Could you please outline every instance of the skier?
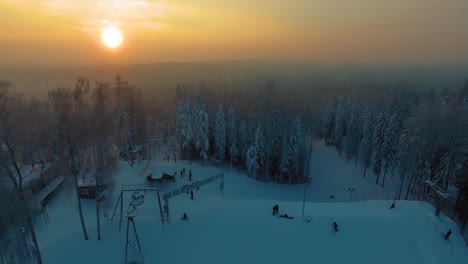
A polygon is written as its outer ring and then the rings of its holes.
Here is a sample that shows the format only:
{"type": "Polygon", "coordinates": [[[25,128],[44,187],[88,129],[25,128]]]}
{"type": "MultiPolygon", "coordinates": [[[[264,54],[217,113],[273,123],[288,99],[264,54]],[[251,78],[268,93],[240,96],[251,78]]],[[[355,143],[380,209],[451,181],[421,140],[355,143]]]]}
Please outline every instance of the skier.
{"type": "Polygon", "coordinates": [[[395,207],[395,200],[394,200],[390,208],[390,209],[394,209],[395,207]]]}
{"type": "Polygon", "coordinates": [[[185,211],[181,219],[182,220],[188,220],[188,217],[185,211]]]}
{"type": "Polygon", "coordinates": [[[338,232],[338,226],[336,222],[333,222],[332,227],[333,227],[333,231],[336,232],[338,232]]]}
{"type": "Polygon", "coordinates": [[[192,181],[192,173],[190,169],[189,172],[189,181],[192,181]]]}
{"type": "Polygon", "coordinates": [[[192,201],[194,199],[193,190],[190,191],[191,197],[192,201]]]}
{"type": "Polygon", "coordinates": [[[276,204],[277,205],[273,206],[273,215],[279,214],[279,206],[276,204]]]}
{"type": "Polygon", "coordinates": [[[290,219],[294,219],[294,217],[289,216],[286,214],[282,214],[284,215],[279,215],[279,217],[284,218],[290,219]]]}
{"type": "Polygon", "coordinates": [[[451,229],[450,228],[446,234],[445,233],[444,239],[447,240],[448,240],[452,233],[451,229]]]}

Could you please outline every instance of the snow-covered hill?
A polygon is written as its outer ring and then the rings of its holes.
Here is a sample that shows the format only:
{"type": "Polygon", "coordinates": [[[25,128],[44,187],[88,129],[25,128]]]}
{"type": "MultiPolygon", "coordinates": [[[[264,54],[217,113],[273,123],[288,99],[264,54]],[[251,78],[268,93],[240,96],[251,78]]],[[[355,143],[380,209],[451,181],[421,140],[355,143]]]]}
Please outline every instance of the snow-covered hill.
{"type": "MultiPolygon", "coordinates": [[[[379,199],[389,195],[359,175],[359,169],[341,160],[330,149],[318,144],[314,151],[311,170],[311,186],[306,189],[307,201],[305,208],[305,217],[301,217],[304,185],[295,186],[258,182],[237,171],[212,167],[203,167],[197,164],[158,162],[149,167],[148,171],[163,171],[172,173],[184,167],[192,170],[195,181],[207,178],[223,170],[225,175],[224,194],[220,190],[217,182],[204,186],[194,193],[195,199],[191,200],[189,194],[180,195],[170,200],[171,222],[162,227],[155,193],[146,193],[145,202],[139,210],[135,219],[145,263],[377,263],[468,263],[468,250],[455,225],[445,217],[437,218],[433,216],[433,209],[429,204],[418,202],[398,202],[395,209],[389,210],[391,200],[385,200],[348,203],[350,196],[349,187],[355,188],[357,192],[375,193],[379,199]],[[291,220],[272,216],[272,207],[279,204],[280,211],[296,218],[291,220]],[[440,234],[450,228],[454,231],[450,243],[443,240],[440,234]],[[333,234],[331,225],[335,220],[338,224],[340,231],[333,234]],[[185,211],[189,215],[189,221],[183,221],[179,219],[185,211]]],[[[125,228],[118,232],[118,219],[112,222],[102,217],[102,241],[96,241],[96,228],[94,201],[84,201],[85,216],[90,236],[90,241],[83,241],[74,196],[64,188],[48,205],[46,217],[36,225],[40,245],[45,263],[123,263],[125,251],[125,228]]],[[[118,185],[145,182],[145,177],[139,175],[145,166],[142,162],[134,167],[122,162],[119,166],[118,185]]],[[[163,187],[162,193],[176,188],[188,182],[187,176],[163,187]]],[[[110,219],[119,187],[112,196],[112,200],[103,211],[110,219]]]]}

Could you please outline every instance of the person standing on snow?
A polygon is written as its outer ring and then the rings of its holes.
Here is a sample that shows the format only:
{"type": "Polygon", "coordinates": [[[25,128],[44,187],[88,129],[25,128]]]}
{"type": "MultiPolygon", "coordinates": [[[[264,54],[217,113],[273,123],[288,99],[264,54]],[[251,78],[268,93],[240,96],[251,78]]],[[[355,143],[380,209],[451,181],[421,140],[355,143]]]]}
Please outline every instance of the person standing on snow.
{"type": "Polygon", "coordinates": [[[279,207],[277,203],[274,207],[273,205],[273,215],[279,214],[279,207]]]}
{"type": "Polygon", "coordinates": [[[333,231],[336,232],[338,232],[338,226],[336,222],[333,222],[332,227],[333,227],[333,231]]]}
{"type": "Polygon", "coordinates": [[[451,229],[450,228],[446,234],[445,233],[444,239],[447,240],[448,240],[452,233],[451,229]]]}

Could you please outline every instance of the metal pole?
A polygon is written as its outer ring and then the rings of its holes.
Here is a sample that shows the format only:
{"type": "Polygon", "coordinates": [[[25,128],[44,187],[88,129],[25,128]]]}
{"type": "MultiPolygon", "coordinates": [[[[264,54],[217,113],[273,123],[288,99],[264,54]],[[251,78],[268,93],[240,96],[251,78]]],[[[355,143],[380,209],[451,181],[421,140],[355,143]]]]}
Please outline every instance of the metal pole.
{"type": "Polygon", "coordinates": [[[111,223],[113,219],[113,218],[115,215],[115,213],[119,204],[120,200],[120,196],[122,195],[122,190],[120,194],[121,195],[119,195],[117,203],[114,209],[113,214],[111,218],[111,223]]]}
{"type": "Polygon", "coordinates": [[[126,242],[125,257],[125,263],[127,263],[128,247],[128,240],[129,224],[129,218],[127,218],[127,229],[126,238],[126,242]]]}
{"type": "Polygon", "coordinates": [[[123,199],[124,193],[122,190],[121,194],[122,192],[121,198],[120,205],[121,203],[120,214],[119,230],[120,232],[121,228],[121,225],[123,221],[123,199]]]}
{"type": "Polygon", "coordinates": [[[160,197],[159,190],[158,188],[157,193],[158,201],[160,212],[162,227],[163,229],[164,225],[164,214],[162,209],[160,197]]]}
{"type": "Polygon", "coordinates": [[[302,212],[302,216],[304,216],[305,205],[306,195],[307,183],[305,183],[304,186],[304,192],[303,205],[302,212]]]}

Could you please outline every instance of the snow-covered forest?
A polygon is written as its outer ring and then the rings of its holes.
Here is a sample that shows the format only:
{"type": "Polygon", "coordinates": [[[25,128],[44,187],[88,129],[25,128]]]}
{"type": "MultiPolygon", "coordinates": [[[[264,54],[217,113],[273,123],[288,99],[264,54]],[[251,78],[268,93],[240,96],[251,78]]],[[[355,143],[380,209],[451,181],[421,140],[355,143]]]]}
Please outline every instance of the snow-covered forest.
{"type": "MultiPolygon", "coordinates": [[[[92,239],[83,218],[79,184],[84,179],[112,187],[115,181],[115,169],[119,160],[130,161],[150,159],[157,141],[163,141],[171,146],[170,160],[200,161],[204,166],[216,166],[243,170],[254,180],[284,184],[300,184],[308,182],[309,164],[313,140],[322,140],[335,147],[342,159],[361,167],[362,177],[370,178],[383,189],[392,178],[397,178],[399,186],[395,199],[428,200],[439,210],[450,208],[450,213],[465,227],[468,217],[468,81],[462,86],[437,90],[408,88],[403,85],[375,85],[371,87],[294,88],[282,87],[270,79],[257,87],[244,86],[225,88],[202,84],[198,86],[178,85],[165,94],[156,94],[128,82],[118,74],[112,82],[91,81],[80,77],[74,87],[50,88],[46,98],[29,98],[17,92],[13,83],[0,81],[0,190],[4,195],[0,202],[0,258],[9,263],[40,263],[41,255],[33,225],[35,215],[40,214],[40,207],[32,198],[36,192],[24,183],[32,173],[27,168],[40,169],[53,163],[54,173],[65,176],[74,192],[84,240],[92,239]]],[[[97,227],[97,240],[101,239],[101,204],[97,198],[95,220],[97,227]]],[[[44,189],[45,180],[41,179],[44,189]]]]}

